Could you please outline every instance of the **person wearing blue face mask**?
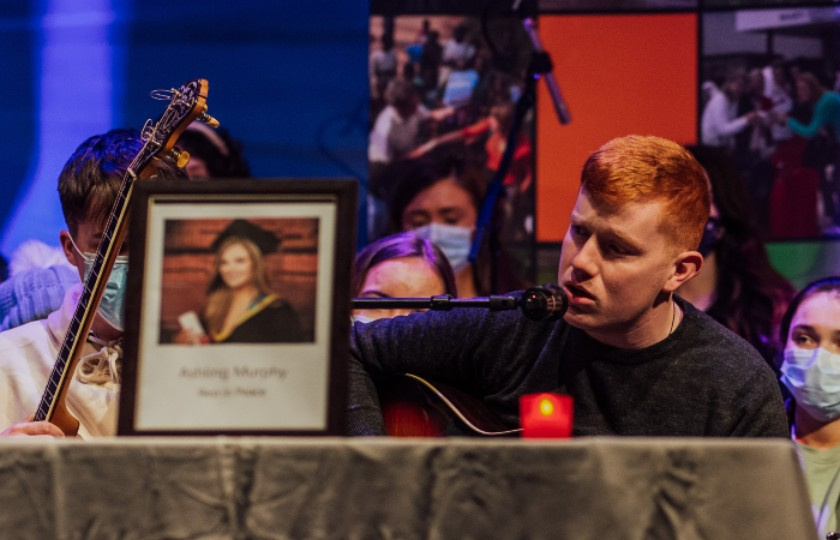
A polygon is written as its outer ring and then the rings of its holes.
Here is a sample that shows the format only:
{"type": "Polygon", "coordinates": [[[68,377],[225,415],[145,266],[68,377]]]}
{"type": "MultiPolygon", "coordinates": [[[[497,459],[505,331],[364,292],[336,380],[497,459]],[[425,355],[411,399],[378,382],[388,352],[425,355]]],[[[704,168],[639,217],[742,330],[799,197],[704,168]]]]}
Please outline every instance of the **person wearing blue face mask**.
{"type": "MultiPolygon", "coordinates": [[[[97,310],[98,314],[110,328],[104,331],[110,334],[108,330],[113,329],[120,333],[124,331],[124,314],[125,295],[127,284],[128,262],[128,255],[120,254],[115,259],[97,310]]],[[[74,255],[83,259],[82,282],[86,281],[90,272],[94,265],[96,258],[96,252],[82,252],[68,233],[67,238],[74,252],[74,255]]]]}
{"type": "Polygon", "coordinates": [[[791,401],[793,417],[792,435],[800,455],[811,498],[813,512],[820,538],[826,538],[827,533],[839,530],[838,513],[840,506],[840,275],[814,281],[803,288],[792,301],[782,320],[780,332],[786,344],[781,365],[781,380],[793,396],[791,401]]]}
{"type": "MultiPolygon", "coordinates": [[[[80,145],[66,163],[59,176],[58,187],[60,201],[67,228],[58,234],[66,258],[84,280],[96,252],[125,172],[143,146],[139,131],[117,129],[89,138],[80,145]]],[[[63,436],[61,430],[51,423],[27,421],[34,414],[74,313],[82,288],[81,282],[68,291],[61,306],[45,319],[37,320],[0,333],[0,428],[8,426],[0,435],[42,435],[63,436]]],[[[80,421],[79,436],[83,438],[114,435],[116,431],[116,409],[118,401],[120,364],[122,347],[127,245],[123,245],[109,278],[87,340],[82,347],[79,365],[70,382],[67,402],[68,410],[80,421]]],[[[174,164],[165,160],[158,163],[157,176],[186,178],[186,174],[174,164]]]]}
{"type": "MultiPolygon", "coordinates": [[[[461,297],[472,297],[498,294],[524,288],[528,285],[518,273],[512,260],[502,248],[492,252],[487,236],[475,263],[468,261],[483,195],[485,181],[480,171],[468,167],[452,148],[444,147],[421,157],[397,164],[391,170],[396,186],[390,201],[391,227],[393,232],[412,231],[421,238],[430,240],[442,250],[454,271],[458,292],[461,297]]],[[[490,236],[497,235],[497,231],[491,228],[490,236]]]]}

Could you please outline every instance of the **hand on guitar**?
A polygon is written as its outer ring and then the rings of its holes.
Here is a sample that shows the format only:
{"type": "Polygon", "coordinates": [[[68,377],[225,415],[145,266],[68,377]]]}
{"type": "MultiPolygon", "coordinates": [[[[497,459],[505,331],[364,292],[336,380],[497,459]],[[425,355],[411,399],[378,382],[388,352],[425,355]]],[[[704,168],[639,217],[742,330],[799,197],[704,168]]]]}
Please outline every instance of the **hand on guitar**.
{"type": "Polygon", "coordinates": [[[61,429],[56,425],[46,421],[32,421],[31,417],[25,422],[15,424],[0,432],[0,437],[27,436],[47,435],[57,438],[63,438],[65,435],[61,429]]]}

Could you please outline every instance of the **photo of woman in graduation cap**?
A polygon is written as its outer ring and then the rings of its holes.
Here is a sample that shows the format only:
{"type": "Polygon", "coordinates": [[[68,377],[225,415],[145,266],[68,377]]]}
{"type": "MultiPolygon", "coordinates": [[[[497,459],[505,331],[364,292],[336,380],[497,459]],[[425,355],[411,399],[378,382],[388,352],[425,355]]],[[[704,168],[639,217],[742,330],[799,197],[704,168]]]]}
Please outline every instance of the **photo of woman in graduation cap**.
{"type": "Polygon", "coordinates": [[[191,320],[187,317],[182,322],[182,332],[175,341],[182,343],[262,343],[295,342],[307,341],[307,337],[301,331],[299,319],[291,304],[277,296],[270,288],[268,275],[264,262],[265,255],[276,252],[282,241],[272,232],[262,228],[247,220],[237,219],[230,223],[213,242],[212,248],[215,253],[214,272],[207,290],[207,300],[199,321],[191,320]]]}

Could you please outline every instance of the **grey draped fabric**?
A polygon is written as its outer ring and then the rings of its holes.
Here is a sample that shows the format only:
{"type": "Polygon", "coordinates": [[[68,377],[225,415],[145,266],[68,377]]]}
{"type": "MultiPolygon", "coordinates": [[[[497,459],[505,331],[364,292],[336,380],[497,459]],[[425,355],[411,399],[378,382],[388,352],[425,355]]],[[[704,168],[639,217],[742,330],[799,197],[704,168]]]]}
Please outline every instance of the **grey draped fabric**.
{"type": "Polygon", "coordinates": [[[491,538],[650,539],[709,540],[759,538],[816,539],[805,486],[792,443],[784,440],[594,438],[559,441],[463,439],[218,438],[173,438],[106,439],[90,442],[16,438],[0,441],[0,538],[491,538]]]}

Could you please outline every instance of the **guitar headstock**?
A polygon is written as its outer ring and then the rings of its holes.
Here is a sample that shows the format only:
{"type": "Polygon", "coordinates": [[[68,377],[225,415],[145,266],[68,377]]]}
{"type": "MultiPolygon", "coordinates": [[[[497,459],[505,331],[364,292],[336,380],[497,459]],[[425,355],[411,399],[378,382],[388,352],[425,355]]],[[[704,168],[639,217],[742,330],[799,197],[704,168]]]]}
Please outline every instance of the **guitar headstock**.
{"type": "Polygon", "coordinates": [[[145,177],[155,173],[147,166],[155,159],[175,159],[179,167],[183,167],[189,158],[189,154],[182,153],[175,148],[175,143],[190,123],[198,119],[215,128],[220,124],[212,117],[207,114],[208,81],[204,79],[194,79],[174,89],[152,91],[151,96],[155,99],[170,101],[166,109],[154,124],[149,120],[143,128],[141,134],[145,145],[133,162],[130,168],[138,177],[145,177]]]}
{"type": "MultiPolygon", "coordinates": [[[[96,310],[103,294],[108,277],[126,234],[126,217],[133,183],[136,179],[152,177],[158,168],[150,165],[156,161],[178,159],[179,154],[174,144],[190,123],[197,119],[201,120],[214,127],[218,126],[218,122],[206,113],[207,107],[208,82],[204,79],[195,79],[175,89],[152,91],[152,98],[170,100],[167,107],[156,123],[148,120],[141,133],[143,146],[130,165],[124,177],[103,232],[94,262],[85,280],[83,289],[46,387],[34,416],[35,421],[49,420],[59,426],[66,435],[75,435],[80,423],[67,409],[64,400],[67,393],[68,373],[72,375],[78,361],[82,343],[87,339],[96,310]]],[[[180,157],[189,157],[184,153],[180,157]]]]}

